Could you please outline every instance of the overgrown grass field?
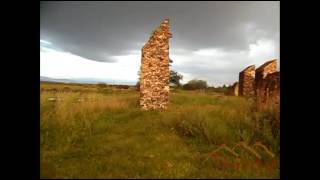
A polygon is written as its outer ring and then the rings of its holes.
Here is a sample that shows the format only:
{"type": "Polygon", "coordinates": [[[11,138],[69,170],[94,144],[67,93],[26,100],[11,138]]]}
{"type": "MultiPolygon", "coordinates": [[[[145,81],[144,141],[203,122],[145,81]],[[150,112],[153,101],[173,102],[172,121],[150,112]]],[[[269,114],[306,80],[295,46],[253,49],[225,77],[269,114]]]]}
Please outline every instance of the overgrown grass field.
{"type": "Polygon", "coordinates": [[[255,112],[253,100],[207,91],[196,91],[172,90],[170,94],[170,107],[164,111],[141,111],[138,106],[139,92],[133,88],[121,89],[114,87],[101,87],[94,85],[77,85],[46,83],[41,83],[40,122],[40,166],[41,178],[279,178],[279,153],[280,149],[279,136],[279,111],[255,112]]]}

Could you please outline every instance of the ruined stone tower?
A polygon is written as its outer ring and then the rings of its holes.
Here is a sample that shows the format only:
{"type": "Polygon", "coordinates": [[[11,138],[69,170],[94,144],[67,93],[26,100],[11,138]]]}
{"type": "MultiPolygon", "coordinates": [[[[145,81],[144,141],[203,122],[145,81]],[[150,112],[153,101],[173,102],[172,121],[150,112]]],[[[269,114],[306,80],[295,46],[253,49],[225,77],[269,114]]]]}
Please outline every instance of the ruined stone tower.
{"type": "Polygon", "coordinates": [[[255,88],[254,84],[255,78],[255,65],[251,65],[239,73],[239,96],[253,96],[255,93],[255,88]]]}
{"type": "Polygon", "coordinates": [[[268,61],[262,65],[260,67],[256,69],[255,74],[255,85],[258,86],[259,86],[259,83],[265,78],[266,78],[267,75],[273,73],[277,71],[277,60],[275,59],[268,61]]]}
{"type": "Polygon", "coordinates": [[[257,94],[256,98],[257,108],[259,110],[261,110],[267,107],[275,108],[279,108],[280,102],[280,72],[273,72],[275,73],[267,74],[267,76],[261,81],[260,81],[259,85],[257,88],[257,94]]]}
{"type": "Polygon", "coordinates": [[[232,85],[232,95],[237,96],[238,96],[239,88],[239,84],[240,83],[236,82],[232,85]]]}
{"type": "Polygon", "coordinates": [[[265,63],[258,68],[256,70],[256,80],[255,78],[256,86],[256,100],[258,110],[260,110],[266,107],[274,107],[280,104],[280,72],[277,72],[277,60],[275,59],[265,63]]]}
{"type": "Polygon", "coordinates": [[[154,30],[149,39],[142,49],[142,53],[140,75],[140,105],[141,109],[145,110],[156,109],[166,109],[168,105],[169,101],[169,79],[170,75],[169,70],[169,40],[172,36],[170,32],[169,25],[169,20],[167,17],[160,25],[157,29],[154,30]]]}

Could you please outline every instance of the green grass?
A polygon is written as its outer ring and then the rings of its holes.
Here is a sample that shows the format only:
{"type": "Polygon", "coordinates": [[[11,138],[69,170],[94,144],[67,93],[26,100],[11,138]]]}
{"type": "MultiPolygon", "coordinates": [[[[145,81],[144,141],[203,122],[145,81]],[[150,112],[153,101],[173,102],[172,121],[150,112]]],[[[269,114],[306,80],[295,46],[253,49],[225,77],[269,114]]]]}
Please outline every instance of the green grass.
{"type": "Polygon", "coordinates": [[[75,86],[48,84],[41,84],[42,89],[41,93],[40,122],[40,166],[41,178],[279,178],[279,135],[272,134],[278,127],[267,122],[277,120],[279,114],[272,111],[264,112],[254,112],[253,101],[239,97],[227,96],[213,92],[205,92],[174,90],[170,95],[170,107],[165,111],[141,111],[138,106],[139,93],[133,89],[114,89],[106,88],[102,89],[96,86],[75,86]],[[258,141],[262,142],[267,148],[275,154],[274,158],[269,157],[265,152],[258,148],[254,149],[262,156],[262,160],[258,160],[242,147],[234,150],[241,156],[237,158],[224,151],[219,152],[217,157],[210,157],[209,153],[218,148],[222,143],[231,148],[241,141],[247,142],[249,146],[258,141]],[[55,101],[48,101],[51,97],[59,98],[55,101]],[[256,122],[263,122],[258,129],[256,122]],[[54,87],[58,91],[49,91],[54,87]],[[79,97],[84,101],[78,101],[79,97]]]}

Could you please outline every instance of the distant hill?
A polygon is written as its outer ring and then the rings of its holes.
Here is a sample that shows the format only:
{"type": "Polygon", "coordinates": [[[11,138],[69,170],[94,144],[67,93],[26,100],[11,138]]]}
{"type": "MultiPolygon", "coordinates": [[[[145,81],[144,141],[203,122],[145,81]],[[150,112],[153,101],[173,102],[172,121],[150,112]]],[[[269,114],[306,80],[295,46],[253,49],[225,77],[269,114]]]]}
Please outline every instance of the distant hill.
{"type": "Polygon", "coordinates": [[[71,83],[89,84],[93,84],[104,83],[109,84],[126,85],[135,85],[136,83],[137,82],[125,81],[120,81],[104,79],[88,78],[75,78],[71,79],[57,78],[52,78],[44,76],[40,76],[40,81],[47,82],[54,82],[71,83]]]}
{"type": "Polygon", "coordinates": [[[75,82],[75,80],[69,79],[58,79],[42,76],[40,76],[40,81],[55,82],[71,83],[73,83],[75,82]]]}

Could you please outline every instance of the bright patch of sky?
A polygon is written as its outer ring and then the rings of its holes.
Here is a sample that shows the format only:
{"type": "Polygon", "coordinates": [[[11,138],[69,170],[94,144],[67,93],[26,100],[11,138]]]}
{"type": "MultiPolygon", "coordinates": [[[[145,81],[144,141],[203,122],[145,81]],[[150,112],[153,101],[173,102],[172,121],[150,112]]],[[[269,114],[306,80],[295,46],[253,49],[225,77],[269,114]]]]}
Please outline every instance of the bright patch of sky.
{"type": "Polygon", "coordinates": [[[63,52],[41,46],[40,57],[40,75],[53,78],[62,78],[71,79],[84,78],[101,79],[101,81],[108,80],[112,79],[115,83],[118,82],[136,82],[138,78],[138,71],[140,67],[140,55],[135,52],[131,54],[124,55],[120,56],[114,56],[110,57],[117,61],[114,63],[109,63],[103,62],[93,61],[71,53],[67,52],[63,52]]]}
{"type": "MultiPolygon", "coordinates": [[[[255,43],[249,44],[248,49],[244,51],[229,51],[222,49],[210,48],[200,49],[193,51],[187,51],[183,49],[177,49],[178,52],[175,55],[175,51],[171,52],[170,58],[174,60],[171,69],[176,70],[184,76],[182,83],[185,83],[193,79],[202,79],[207,80],[209,85],[219,86],[225,84],[231,84],[238,80],[238,72],[251,64],[255,64],[257,67],[262,64],[267,60],[279,58],[279,53],[276,49],[277,43],[275,40],[265,39],[260,39],[255,43]]],[[[138,72],[140,67],[141,53],[139,50],[130,50],[127,54],[110,57],[116,62],[101,62],[90,60],[74,54],[67,52],[58,51],[41,45],[40,58],[40,75],[55,78],[91,78],[104,80],[108,80],[112,79],[115,83],[120,82],[133,82],[132,84],[138,80],[138,72]]],[[[52,45],[49,41],[40,40],[40,42],[52,45]]]]}

